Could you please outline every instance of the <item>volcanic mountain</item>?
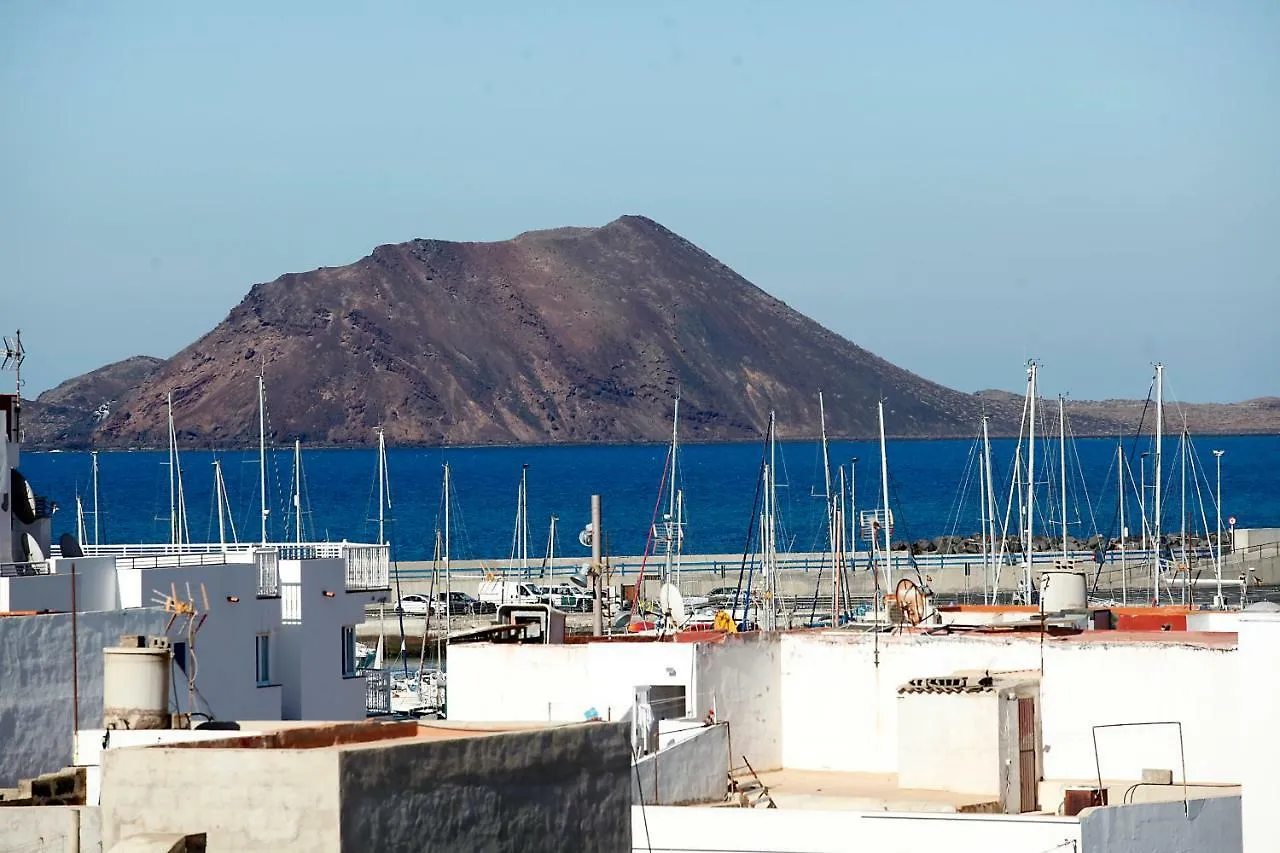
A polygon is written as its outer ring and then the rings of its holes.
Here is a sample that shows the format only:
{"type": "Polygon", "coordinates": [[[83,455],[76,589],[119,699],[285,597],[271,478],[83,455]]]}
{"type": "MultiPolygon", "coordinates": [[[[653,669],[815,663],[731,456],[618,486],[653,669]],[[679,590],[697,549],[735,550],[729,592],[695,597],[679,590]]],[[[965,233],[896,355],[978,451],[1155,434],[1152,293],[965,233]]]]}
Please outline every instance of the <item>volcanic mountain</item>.
{"type": "MultiPolygon", "coordinates": [[[[681,435],[692,440],[755,438],[761,435],[775,409],[781,436],[812,436],[818,432],[818,391],[824,391],[829,432],[838,436],[871,436],[876,430],[876,401],[885,398],[888,433],[908,437],[971,436],[985,410],[996,433],[1017,433],[1022,402],[1013,396],[961,394],[896,367],[789,308],[684,239],[645,217],[626,216],[601,227],[529,232],[503,242],[469,243],[424,239],[380,247],[353,264],[290,275],[254,287],[215,329],[162,364],[129,362],[138,384],[128,393],[112,386],[113,405],[83,412],[81,424],[28,422],[32,438],[74,447],[89,429],[97,446],[164,446],[167,432],[165,396],[172,391],[178,433],[185,444],[250,445],[258,440],[257,375],[264,373],[270,434],[326,445],[367,445],[380,425],[394,444],[455,444],[655,441],[668,436],[673,398],[681,397],[681,435]]],[[[1116,422],[1083,411],[1073,420],[1077,434],[1116,433],[1116,422]]],[[[64,384],[63,397],[92,375],[64,384]]]]}
{"type": "MultiPolygon", "coordinates": [[[[871,435],[875,428],[875,401],[885,396],[890,433],[907,436],[970,435],[982,411],[981,399],[948,389],[891,365],[789,308],[686,240],[644,217],[627,216],[601,227],[530,232],[504,242],[470,243],[424,240],[381,246],[354,264],[290,275],[256,286],[222,323],[153,372],[96,429],[102,446],[164,446],[166,431],[165,396],[172,390],[176,420],[182,436],[216,445],[251,444],[257,436],[257,375],[264,370],[271,432],[318,445],[366,444],[381,425],[392,443],[459,444],[660,440],[669,433],[672,399],[680,395],[682,432],[689,439],[737,439],[759,436],[776,409],[780,435],[816,434],[819,389],[824,389],[829,428],[834,434],[871,435]]],[[[1002,420],[1015,414],[1003,401],[995,406],[1002,420]]]]}

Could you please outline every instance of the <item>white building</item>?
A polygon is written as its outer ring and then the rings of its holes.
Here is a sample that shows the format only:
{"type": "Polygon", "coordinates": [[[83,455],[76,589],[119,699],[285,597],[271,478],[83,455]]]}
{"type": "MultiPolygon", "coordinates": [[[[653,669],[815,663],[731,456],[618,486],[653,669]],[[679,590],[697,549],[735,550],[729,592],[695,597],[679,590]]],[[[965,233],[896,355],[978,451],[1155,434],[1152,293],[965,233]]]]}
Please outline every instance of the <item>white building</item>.
{"type": "Polygon", "coordinates": [[[69,764],[73,729],[61,717],[78,690],[82,698],[81,730],[101,728],[102,647],[116,644],[122,634],[168,634],[173,646],[174,711],[200,720],[360,720],[366,716],[366,675],[355,672],[355,630],[367,605],[385,601],[390,589],[388,547],[343,542],[270,546],[168,545],[124,545],[87,548],[89,556],[63,556],[50,541],[48,517],[33,525],[19,519],[26,496],[11,494],[19,451],[12,394],[0,396],[0,614],[28,614],[0,621],[0,700],[1,786],[69,764]],[[77,667],[71,665],[70,643],[40,640],[40,634],[73,632],[83,622],[88,632],[78,637],[77,667]],[[16,541],[33,541],[41,559],[10,560],[16,541]],[[194,702],[188,701],[188,674],[195,678],[194,702]],[[48,690],[18,689],[37,682],[46,683],[48,690]],[[76,619],[31,615],[75,613],[76,619]],[[85,696],[98,696],[97,703],[83,703],[85,696]]]}
{"type": "Polygon", "coordinates": [[[1234,633],[1092,631],[1062,638],[1002,632],[943,635],[805,631],[779,634],[728,636],[705,642],[597,642],[552,646],[465,645],[450,651],[450,717],[471,720],[577,720],[591,709],[617,720],[628,713],[635,686],[658,685],[684,698],[687,717],[702,719],[709,711],[728,724],[730,749],[722,769],[745,781],[749,761],[779,808],[648,807],[645,821],[634,817],[635,848],[698,851],[719,849],[829,853],[858,850],[1100,851],[1142,849],[1176,851],[1241,849],[1240,785],[1252,756],[1249,748],[1225,737],[1240,724],[1247,683],[1234,633]],[[1108,806],[1069,814],[1068,788],[1105,788],[1108,806]]]}

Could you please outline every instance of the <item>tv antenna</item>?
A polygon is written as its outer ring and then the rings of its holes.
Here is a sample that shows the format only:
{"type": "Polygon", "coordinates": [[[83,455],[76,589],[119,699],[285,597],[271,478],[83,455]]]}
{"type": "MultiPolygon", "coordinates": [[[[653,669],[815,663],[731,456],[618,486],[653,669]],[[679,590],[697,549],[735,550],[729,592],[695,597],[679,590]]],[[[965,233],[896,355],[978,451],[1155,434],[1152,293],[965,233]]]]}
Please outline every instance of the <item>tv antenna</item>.
{"type": "Polygon", "coordinates": [[[203,583],[200,584],[200,603],[196,600],[189,581],[186,585],[186,599],[179,597],[175,584],[171,583],[170,593],[166,594],[158,590],[153,590],[153,603],[163,607],[170,616],[165,628],[167,634],[181,618],[185,620],[185,626],[182,630],[186,638],[185,666],[182,667],[187,676],[188,696],[188,716],[193,715],[196,687],[197,664],[195,652],[195,642],[196,636],[207,618],[210,608],[207,592],[203,583]]]}
{"type": "Polygon", "coordinates": [[[21,375],[21,366],[25,358],[25,351],[22,344],[20,330],[17,330],[13,337],[7,336],[3,337],[4,350],[2,363],[0,363],[0,369],[15,371],[17,393],[20,397],[22,384],[21,375]]]}

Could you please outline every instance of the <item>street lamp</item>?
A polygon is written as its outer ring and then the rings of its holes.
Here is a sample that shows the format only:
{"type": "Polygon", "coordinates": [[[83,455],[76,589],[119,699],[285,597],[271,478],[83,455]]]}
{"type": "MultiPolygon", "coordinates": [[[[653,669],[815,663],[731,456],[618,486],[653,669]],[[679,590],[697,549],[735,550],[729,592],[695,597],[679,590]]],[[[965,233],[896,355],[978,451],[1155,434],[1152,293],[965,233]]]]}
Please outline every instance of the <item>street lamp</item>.
{"type": "Polygon", "coordinates": [[[1220,449],[1212,450],[1216,464],[1216,493],[1217,515],[1216,558],[1216,579],[1217,591],[1215,605],[1219,608],[1223,607],[1222,574],[1222,545],[1221,541],[1222,531],[1221,482],[1221,459],[1225,451],[1220,449]]]}

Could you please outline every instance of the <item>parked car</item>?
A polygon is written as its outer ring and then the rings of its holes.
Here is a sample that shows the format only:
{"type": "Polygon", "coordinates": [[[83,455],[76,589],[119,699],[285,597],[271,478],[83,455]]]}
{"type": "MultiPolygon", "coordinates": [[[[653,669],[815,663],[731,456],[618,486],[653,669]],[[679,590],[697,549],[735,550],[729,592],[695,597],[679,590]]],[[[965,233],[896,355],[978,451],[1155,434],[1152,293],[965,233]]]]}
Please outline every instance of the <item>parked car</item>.
{"type": "Polygon", "coordinates": [[[414,616],[426,616],[431,609],[434,613],[432,603],[428,596],[419,594],[409,594],[400,598],[397,603],[397,612],[414,616]]]}
{"type": "Polygon", "coordinates": [[[554,586],[542,587],[539,599],[543,603],[549,604],[561,610],[569,611],[590,612],[593,606],[593,597],[589,594],[585,594],[576,586],[569,584],[563,584],[554,586]]]}
{"type": "MultiPolygon", "coordinates": [[[[740,608],[746,601],[747,591],[745,587],[741,590],[735,586],[713,588],[706,596],[707,603],[714,607],[723,608],[729,608],[735,604],[735,597],[737,597],[737,604],[740,608]]],[[[759,603],[760,599],[758,593],[753,589],[751,596],[752,603],[759,603]]]]}
{"type": "Polygon", "coordinates": [[[436,600],[433,604],[435,614],[440,616],[449,615],[447,611],[451,611],[453,616],[466,615],[472,615],[496,612],[496,605],[490,602],[482,602],[461,591],[450,591],[450,593],[438,592],[436,600]]]}

